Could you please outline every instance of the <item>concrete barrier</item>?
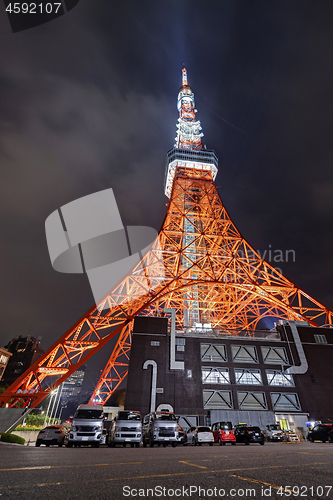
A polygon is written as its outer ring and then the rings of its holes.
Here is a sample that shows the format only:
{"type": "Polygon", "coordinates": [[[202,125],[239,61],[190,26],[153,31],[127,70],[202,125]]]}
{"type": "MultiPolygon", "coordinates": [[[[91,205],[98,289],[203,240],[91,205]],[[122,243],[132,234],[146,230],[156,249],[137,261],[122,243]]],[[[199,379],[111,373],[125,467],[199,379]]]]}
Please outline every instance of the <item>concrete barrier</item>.
{"type": "Polygon", "coordinates": [[[35,445],[36,440],[39,433],[39,431],[28,431],[30,430],[24,431],[19,431],[13,430],[12,433],[25,439],[25,445],[35,445]]]}

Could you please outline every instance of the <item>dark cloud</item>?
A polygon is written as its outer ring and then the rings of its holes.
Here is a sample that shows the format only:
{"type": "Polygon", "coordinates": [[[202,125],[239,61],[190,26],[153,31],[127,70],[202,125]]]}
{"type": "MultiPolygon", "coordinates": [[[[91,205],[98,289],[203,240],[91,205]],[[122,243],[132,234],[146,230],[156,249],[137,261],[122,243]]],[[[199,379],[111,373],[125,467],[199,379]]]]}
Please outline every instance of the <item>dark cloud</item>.
{"type": "Polygon", "coordinates": [[[186,63],[208,147],[216,150],[221,162],[217,182],[222,198],[236,225],[253,246],[263,252],[267,249],[295,250],[296,260],[280,266],[286,275],[310,294],[333,308],[331,247],[333,239],[332,202],[332,36],[333,6],[330,2],[302,1],[197,1],[133,2],[83,2],[60,19],[24,32],[12,34],[5,16],[0,17],[0,70],[1,260],[3,265],[1,294],[2,318],[0,345],[19,334],[43,335],[43,348],[50,347],[92,304],[92,294],[85,276],[58,274],[51,267],[45,240],[44,223],[47,216],[65,203],[108,187],[113,187],[124,223],[149,225],[159,229],[166,211],[163,189],[165,152],[173,146],[177,116],[176,101],[182,63],[186,63]]]}

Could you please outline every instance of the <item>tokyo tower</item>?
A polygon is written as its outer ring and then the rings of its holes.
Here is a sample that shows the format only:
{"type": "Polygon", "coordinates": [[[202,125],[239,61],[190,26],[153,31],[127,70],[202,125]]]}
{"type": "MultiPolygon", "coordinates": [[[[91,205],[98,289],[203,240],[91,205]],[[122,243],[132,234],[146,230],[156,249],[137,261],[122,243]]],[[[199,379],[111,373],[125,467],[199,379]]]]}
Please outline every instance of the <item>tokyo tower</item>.
{"type": "Polygon", "coordinates": [[[220,332],[235,335],[245,331],[250,335],[266,321],[274,322],[280,319],[308,321],[311,326],[333,325],[333,312],[296,286],[261,257],[242,236],[229,216],[218,193],[214,182],[218,169],[218,160],[214,151],[206,149],[202,142],[203,135],[200,121],[196,119],[194,95],[187,78],[185,66],[182,71],[182,85],[179,90],[177,104],[179,114],[175,146],[167,154],[165,193],[169,200],[167,212],[158,238],[141,260],[100,302],[93,307],[0,396],[0,406],[38,406],[42,400],[111,339],[118,336],[115,348],[89,401],[104,404],[127,376],[131,347],[131,330],[135,315],[161,316],[165,307],[176,311],[176,331],[220,332]]]}

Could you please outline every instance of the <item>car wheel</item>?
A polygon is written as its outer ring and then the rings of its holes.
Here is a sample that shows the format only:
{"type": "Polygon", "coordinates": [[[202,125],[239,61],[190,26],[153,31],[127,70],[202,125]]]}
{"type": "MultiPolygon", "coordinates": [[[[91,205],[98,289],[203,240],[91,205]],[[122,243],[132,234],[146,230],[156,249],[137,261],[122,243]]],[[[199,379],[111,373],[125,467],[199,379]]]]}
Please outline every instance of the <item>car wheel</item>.
{"type": "Polygon", "coordinates": [[[167,447],[167,443],[163,443],[163,447],[167,447]]]}
{"type": "Polygon", "coordinates": [[[222,442],[220,438],[219,437],[218,443],[221,447],[222,443],[222,442]]]}
{"type": "Polygon", "coordinates": [[[213,443],[211,442],[210,441],[209,446],[213,446],[213,443]]]}
{"type": "Polygon", "coordinates": [[[172,442],[172,447],[177,447],[177,442],[172,442]]]}
{"type": "Polygon", "coordinates": [[[67,446],[69,448],[73,447],[73,444],[71,443],[67,443],[66,447],[67,446]]]}
{"type": "Polygon", "coordinates": [[[36,441],[36,442],[35,446],[38,447],[40,447],[40,443],[41,445],[40,441],[36,441]]]}
{"type": "Polygon", "coordinates": [[[249,445],[249,441],[248,443],[246,440],[245,445],[249,445]]]}
{"type": "Polygon", "coordinates": [[[196,438],[192,438],[192,443],[195,447],[197,444],[197,443],[195,439],[196,438]]]}
{"type": "Polygon", "coordinates": [[[46,443],[46,447],[49,447],[50,445],[50,443],[46,443]]]}
{"type": "Polygon", "coordinates": [[[326,443],[326,439],[323,439],[322,442],[325,443],[326,443]]]}
{"type": "Polygon", "coordinates": [[[265,444],[264,441],[259,443],[260,445],[264,445],[265,444]]]}
{"type": "Polygon", "coordinates": [[[231,442],[232,445],[236,445],[236,442],[231,442]]]}

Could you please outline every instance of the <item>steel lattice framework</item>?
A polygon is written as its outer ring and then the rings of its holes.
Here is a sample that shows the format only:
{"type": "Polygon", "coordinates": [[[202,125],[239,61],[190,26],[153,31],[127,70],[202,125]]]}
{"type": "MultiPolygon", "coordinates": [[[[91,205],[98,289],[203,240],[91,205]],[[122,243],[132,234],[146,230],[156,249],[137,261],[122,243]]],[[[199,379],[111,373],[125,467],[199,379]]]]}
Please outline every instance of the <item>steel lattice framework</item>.
{"type": "MultiPolygon", "coordinates": [[[[149,250],[127,276],[69,330],[40,358],[0,396],[0,405],[37,407],[42,400],[111,339],[118,335],[116,345],[89,402],[105,403],[127,375],[130,355],[132,321],[135,315],[162,315],[164,307],[176,309],[177,331],[190,331],[198,325],[205,325],[214,330],[235,335],[242,331],[254,331],[258,326],[259,321],[266,318],[308,321],[313,326],[333,323],[333,312],[301,290],[261,257],[242,236],[230,218],[217,191],[214,181],[215,172],[210,160],[194,161],[192,155],[172,163],[172,188],[167,213],[158,237],[149,250]]],[[[181,120],[195,120],[194,113],[190,116],[183,113],[184,105],[187,111],[194,103],[187,82],[187,75],[183,72],[183,82],[178,99],[181,120]]],[[[190,149],[191,141],[185,146],[192,151],[201,147],[200,121],[195,123],[187,139],[192,136],[194,147],[190,149]]],[[[175,152],[182,150],[183,130],[189,130],[188,124],[180,121],[178,127],[178,140],[175,152]]]]}

